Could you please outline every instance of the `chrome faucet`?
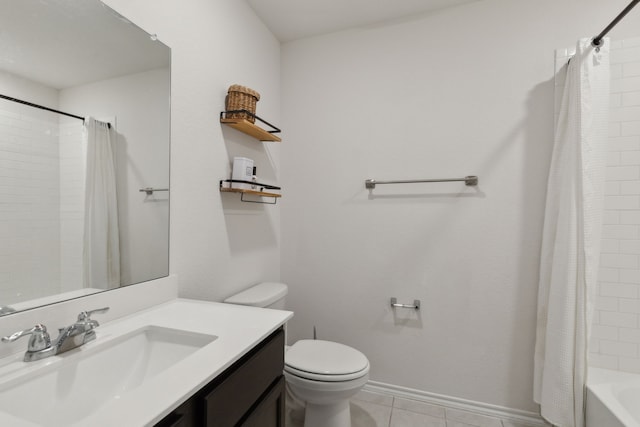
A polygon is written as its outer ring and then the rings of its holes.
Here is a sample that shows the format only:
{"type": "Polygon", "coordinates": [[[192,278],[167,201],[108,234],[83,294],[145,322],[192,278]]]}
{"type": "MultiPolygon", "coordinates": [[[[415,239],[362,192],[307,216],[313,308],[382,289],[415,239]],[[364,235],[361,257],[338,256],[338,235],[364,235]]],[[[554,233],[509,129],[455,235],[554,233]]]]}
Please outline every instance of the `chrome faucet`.
{"type": "Polygon", "coordinates": [[[71,325],[64,328],[60,328],[58,337],[52,342],[45,326],[41,324],[37,324],[32,328],[22,331],[17,332],[11,335],[2,338],[2,342],[12,342],[24,336],[30,335],[27,351],[25,352],[24,359],[25,362],[40,360],[47,357],[63,353],[67,351],[78,347],[96,338],[95,328],[99,326],[99,323],[91,318],[91,315],[98,313],[104,313],[108,311],[110,307],[105,307],[99,309],[88,311],[84,311],[79,314],[76,322],[71,325]]]}

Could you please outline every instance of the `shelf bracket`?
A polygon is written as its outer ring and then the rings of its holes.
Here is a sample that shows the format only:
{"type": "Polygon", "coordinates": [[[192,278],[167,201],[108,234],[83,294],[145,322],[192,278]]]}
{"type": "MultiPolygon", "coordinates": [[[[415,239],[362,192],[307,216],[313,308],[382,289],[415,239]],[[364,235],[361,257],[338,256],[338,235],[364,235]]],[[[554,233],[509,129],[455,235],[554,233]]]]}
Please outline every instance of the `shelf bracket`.
{"type": "Polygon", "coordinates": [[[273,129],[266,132],[273,134],[276,133],[281,133],[281,129],[280,129],[251,112],[247,110],[241,109],[243,110],[236,110],[224,111],[220,113],[220,120],[224,119],[229,114],[237,114],[241,113],[246,114],[263,123],[273,129]]]}

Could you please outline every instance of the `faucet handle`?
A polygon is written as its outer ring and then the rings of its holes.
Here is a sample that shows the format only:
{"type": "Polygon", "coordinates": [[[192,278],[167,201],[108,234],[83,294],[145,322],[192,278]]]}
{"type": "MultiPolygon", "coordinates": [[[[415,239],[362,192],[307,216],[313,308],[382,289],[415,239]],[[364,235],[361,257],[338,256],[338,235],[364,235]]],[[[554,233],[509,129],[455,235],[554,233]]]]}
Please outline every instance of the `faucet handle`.
{"type": "Polygon", "coordinates": [[[80,313],[78,315],[77,321],[79,322],[90,323],[95,327],[99,326],[99,323],[90,317],[94,314],[102,314],[107,312],[110,308],[111,307],[105,307],[101,308],[88,311],[83,311],[80,313]]]}
{"type": "Polygon", "coordinates": [[[9,336],[2,337],[2,342],[13,342],[24,336],[31,335],[28,345],[27,351],[39,351],[51,347],[51,339],[44,324],[37,324],[32,328],[17,332],[9,336]]]}

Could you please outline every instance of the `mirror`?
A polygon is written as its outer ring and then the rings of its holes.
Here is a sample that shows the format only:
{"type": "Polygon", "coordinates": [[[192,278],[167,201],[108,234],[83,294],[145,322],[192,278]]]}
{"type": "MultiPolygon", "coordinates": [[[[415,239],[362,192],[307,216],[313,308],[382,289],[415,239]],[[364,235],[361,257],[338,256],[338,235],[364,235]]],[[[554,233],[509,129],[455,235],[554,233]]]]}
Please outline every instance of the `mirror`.
{"type": "Polygon", "coordinates": [[[168,275],[169,239],[170,48],[97,0],[0,0],[0,315],[162,277],[168,275]],[[96,137],[88,116],[95,118],[102,133],[96,137]],[[98,273],[105,265],[110,275],[108,281],[98,273]]]}

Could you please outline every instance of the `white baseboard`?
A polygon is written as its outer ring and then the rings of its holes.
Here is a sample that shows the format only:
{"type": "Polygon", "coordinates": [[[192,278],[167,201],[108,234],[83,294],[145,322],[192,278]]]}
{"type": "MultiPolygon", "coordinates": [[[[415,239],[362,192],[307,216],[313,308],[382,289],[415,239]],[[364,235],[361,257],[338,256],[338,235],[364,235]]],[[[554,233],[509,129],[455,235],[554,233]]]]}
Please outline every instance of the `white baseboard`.
{"type": "Polygon", "coordinates": [[[364,391],[404,398],[453,409],[462,410],[481,415],[489,416],[527,425],[545,427],[549,426],[538,413],[509,408],[443,395],[423,391],[375,381],[369,381],[363,388],[364,391]]]}

